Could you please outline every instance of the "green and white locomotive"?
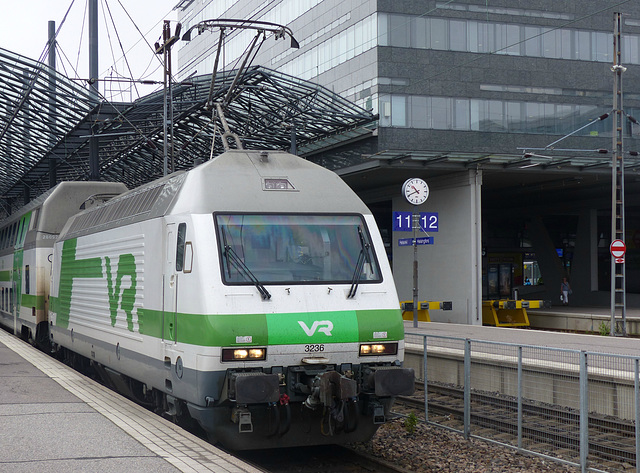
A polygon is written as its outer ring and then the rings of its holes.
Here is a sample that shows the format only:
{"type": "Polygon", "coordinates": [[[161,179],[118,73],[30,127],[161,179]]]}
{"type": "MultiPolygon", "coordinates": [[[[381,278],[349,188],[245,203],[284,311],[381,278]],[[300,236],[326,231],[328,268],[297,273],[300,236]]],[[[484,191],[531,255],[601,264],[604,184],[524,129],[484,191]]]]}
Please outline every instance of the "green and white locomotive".
{"type": "Polygon", "coordinates": [[[335,173],[285,152],[231,150],[187,172],[175,173],[71,216],[54,244],[49,306],[49,335],[55,349],[71,358],[82,357],[119,391],[179,421],[195,420],[211,438],[235,450],[366,441],[384,421],[395,396],[413,393],[413,370],[402,368],[404,349],[403,325],[396,290],[381,238],[371,212],[335,173]]]}

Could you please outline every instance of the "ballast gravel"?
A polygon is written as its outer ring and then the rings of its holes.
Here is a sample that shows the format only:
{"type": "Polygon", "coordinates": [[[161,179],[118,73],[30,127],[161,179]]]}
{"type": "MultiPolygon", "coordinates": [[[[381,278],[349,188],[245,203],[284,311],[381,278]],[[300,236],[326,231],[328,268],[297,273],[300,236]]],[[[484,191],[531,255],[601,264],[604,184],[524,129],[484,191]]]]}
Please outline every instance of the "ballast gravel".
{"type": "Polygon", "coordinates": [[[573,467],[539,457],[522,454],[506,447],[477,439],[465,440],[462,434],[420,423],[415,428],[414,433],[408,433],[403,419],[397,419],[382,426],[370,442],[351,445],[356,450],[381,459],[403,470],[420,473],[433,472],[507,473],[514,472],[579,472],[578,468],[573,467]]]}

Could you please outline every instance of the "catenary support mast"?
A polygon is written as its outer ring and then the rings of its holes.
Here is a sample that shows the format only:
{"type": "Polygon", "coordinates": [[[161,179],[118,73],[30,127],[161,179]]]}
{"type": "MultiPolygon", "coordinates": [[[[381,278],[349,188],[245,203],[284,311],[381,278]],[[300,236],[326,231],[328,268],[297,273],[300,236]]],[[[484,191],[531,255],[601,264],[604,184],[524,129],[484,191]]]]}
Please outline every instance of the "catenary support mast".
{"type": "MultiPolygon", "coordinates": [[[[614,13],[614,27],[613,44],[614,50],[613,65],[611,69],[614,74],[613,99],[613,143],[612,174],[612,216],[611,239],[624,241],[625,234],[624,203],[624,169],[623,146],[623,113],[622,74],[626,69],[621,63],[621,13],[614,13]]],[[[611,327],[610,332],[612,336],[626,336],[626,287],[624,258],[615,258],[612,254],[611,259],[611,327]]]]}

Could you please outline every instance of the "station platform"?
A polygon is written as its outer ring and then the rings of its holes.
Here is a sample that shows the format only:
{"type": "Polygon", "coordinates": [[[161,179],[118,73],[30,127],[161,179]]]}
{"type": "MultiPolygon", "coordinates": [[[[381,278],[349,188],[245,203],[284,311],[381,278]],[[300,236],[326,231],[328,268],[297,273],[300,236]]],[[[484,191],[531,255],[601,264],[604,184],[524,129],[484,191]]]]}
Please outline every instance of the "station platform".
{"type": "Polygon", "coordinates": [[[154,473],[177,472],[223,472],[236,473],[261,471],[222,451],[212,445],[73,370],[4,331],[0,330],[0,455],[0,471],[7,472],[116,472],[129,471],[154,473]]]}
{"type": "MultiPolygon", "coordinates": [[[[528,312],[531,327],[538,329],[562,330],[599,333],[602,324],[609,328],[611,317],[611,311],[610,307],[587,307],[557,306],[550,309],[539,309],[528,312]]],[[[631,336],[640,336],[640,308],[626,308],[626,316],[627,334],[631,336]]]]}
{"type": "MultiPolygon", "coordinates": [[[[632,336],[624,337],[604,336],[593,334],[558,332],[538,329],[534,323],[538,314],[543,313],[558,325],[566,325],[577,324],[585,320],[604,320],[606,309],[591,309],[563,307],[543,312],[537,311],[531,316],[534,311],[530,312],[531,327],[501,327],[432,322],[418,322],[418,327],[413,327],[413,321],[404,321],[405,336],[409,338],[411,334],[449,337],[507,343],[588,351],[636,356],[640,353],[640,340],[632,336]]],[[[635,319],[640,320],[640,310],[634,309],[631,314],[627,310],[627,326],[635,319]]],[[[598,333],[597,327],[593,332],[598,333]]]]}

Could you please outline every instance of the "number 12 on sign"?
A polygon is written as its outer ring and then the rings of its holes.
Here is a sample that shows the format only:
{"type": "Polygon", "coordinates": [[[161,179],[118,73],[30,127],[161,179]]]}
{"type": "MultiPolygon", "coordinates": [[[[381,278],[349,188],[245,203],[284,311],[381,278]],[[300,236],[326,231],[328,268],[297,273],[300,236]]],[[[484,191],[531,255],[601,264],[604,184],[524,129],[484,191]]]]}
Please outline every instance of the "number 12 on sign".
{"type": "Polygon", "coordinates": [[[438,212],[421,212],[419,221],[422,231],[427,232],[438,232],[439,225],[439,221],[438,212]]]}

